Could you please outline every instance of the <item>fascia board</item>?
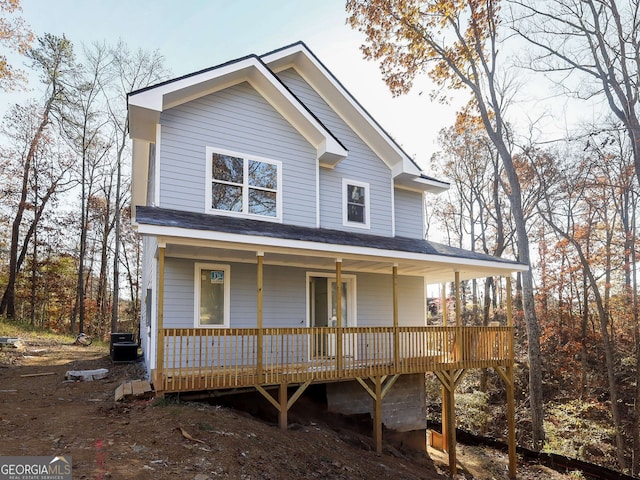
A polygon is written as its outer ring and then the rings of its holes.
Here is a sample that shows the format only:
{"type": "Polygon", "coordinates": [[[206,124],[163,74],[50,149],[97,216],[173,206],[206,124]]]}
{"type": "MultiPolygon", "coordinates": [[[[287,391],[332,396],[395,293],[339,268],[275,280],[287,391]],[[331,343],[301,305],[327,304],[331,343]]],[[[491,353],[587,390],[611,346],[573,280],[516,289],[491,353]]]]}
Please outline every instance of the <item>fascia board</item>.
{"type": "Polygon", "coordinates": [[[212,91],[218,90],[230,84],[237,83],[242,76],[246,74],[246,69],[258,63],[257,57],[249,57],[241,60],[171,81],[130,94],[128,98],[129,105],[142,107],[159,112],[188,101],[199,96],[205,95],[212,91]]]}
{"type": "Polygon", "coordinates": [[[407,190],[439,194],[449,190],[450,186],[448,183],[410,174],[401,174],[394,177],[394,185],[399,188],[403,188],[407,190]]]}
{"type": "Polygon", "coordinates": [[[204,240],[226,244],[245,245],[249,247],[268,249],[281,252],[288,250],[295,254],[318,254],[323,255],[364,257],[370,259],[391,261],[395,260],[436,263],[462,269],[466,267],[481,270],[498,275],[528,270],[527,266],[522,264],[495,262],[474,259],[388,250],[369,247],[358,247],[289,239],[251,235],[246,235],[223,232],[188,229],[178,227],[162,226],[138,223],[138,234],[149,235],[166,238],[173,237],[178,238],[204,240]]]}

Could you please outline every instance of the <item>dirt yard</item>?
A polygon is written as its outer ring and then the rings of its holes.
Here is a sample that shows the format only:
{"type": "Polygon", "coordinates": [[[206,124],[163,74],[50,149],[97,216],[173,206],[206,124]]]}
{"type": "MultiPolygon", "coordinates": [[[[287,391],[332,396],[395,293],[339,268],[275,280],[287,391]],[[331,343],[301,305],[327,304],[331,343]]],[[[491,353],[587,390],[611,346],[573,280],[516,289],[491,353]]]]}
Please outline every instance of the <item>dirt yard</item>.
{"type": "MultiPolygon", "coordinates": [[[[138,400],[115,403],[114,391],[124,381],[143,378],[144,372],[139,364],[112,364],[106,346],[79,347],[56,340],[29,335],[21,340],[19,348],[4,348],[0,353],[0,455],[70,455],[73,459],[73,479],[170,479],[203,480],[219,478],[250,480],[257,479],[447,479],[444,455],[430,451],[432,458],[425,453],[402,452],[386,444],[383,455],[375,454],[371,436],[348,429],[346,425],[299,413],[291,415],[289,430],[282,433],[276,424],[227,407],[200,403],[179,403],[168,400],[138,400]],[[65,381],[65,373],[70,370],[91,370],[105,367],[110,371],[105,379],[88,382],[65,381]]],[[[507,459],[503,454],[461,446],[458,453],[463,473],[458,478],[485,480],[501,480],[505,478],[507,459]]],[[[522,467],[518,479],[569,479],[541,466],[522,467]]]]}

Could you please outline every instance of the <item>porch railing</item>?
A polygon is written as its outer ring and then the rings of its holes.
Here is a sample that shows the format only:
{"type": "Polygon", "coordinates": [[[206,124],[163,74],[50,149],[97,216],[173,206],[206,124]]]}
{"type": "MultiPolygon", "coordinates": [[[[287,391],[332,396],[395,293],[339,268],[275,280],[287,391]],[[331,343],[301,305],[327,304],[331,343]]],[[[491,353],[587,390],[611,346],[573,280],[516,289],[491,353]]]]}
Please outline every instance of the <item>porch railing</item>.
{"type": "Polygon", "coordinates": [[[285,328],[241,329],[180,329],[168,328],[161,330],[162,358],[158,363],[155,380],[161,383],[159,389],[169,392],[204,390],[271,384],[333,381],[374,376],[469,368],[480,368],[510,365],[513,361],[512,327],[447,327],[429,326],[425,327],[285,328]],[[258,351],[262,351],[262,359],[258,358],[258,351]],[[342,342],[338,341],[337,335],[341,335],[342,342]]]}

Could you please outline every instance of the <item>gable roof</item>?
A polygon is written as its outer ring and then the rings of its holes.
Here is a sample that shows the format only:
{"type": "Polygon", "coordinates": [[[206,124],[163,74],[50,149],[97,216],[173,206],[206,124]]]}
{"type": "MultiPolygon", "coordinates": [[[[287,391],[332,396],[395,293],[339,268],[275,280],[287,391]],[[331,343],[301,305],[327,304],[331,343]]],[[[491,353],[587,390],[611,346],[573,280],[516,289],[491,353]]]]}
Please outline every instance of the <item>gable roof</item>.
{"type": "MultiPolygon", "coordinates": [[[[137,90],[128,94],[130,135],[134,140],[134,151],[136,147],[136,140],[152,143],[156,141],[156,128],[162,111],[240,83],[246,81],[254,88],[316,149],[319,162],[324,167],[333,168],[348,155],[348,150],[340,141],[286,86],[276,75],[280,71],[293,67],[302,77],[390,168],[396,186],[417,191],[439,193],[450,188],[448,183],[424,175],[418,166],[413,160],[357,101],[302,41],[292,44],[259,56],[250,55],[154,85],[137,90]]],[[[139,152],[139,156],[144,158],[146,152],[139,152]]]]}
{"type": "Polygon", "coordinates": [[[415,162],[375,119],[368,112],[302,41],[292,44],[262,55],[261,58],[273,72],[278,73],[292,67],[323,99],[363,140],[391,169],[396,185],[411,189],[441,193],[449,188],[449,183],[424,176],[420,168],[415,162]]]}
{"type": "Polygon", "coordinates": [[[178,238],[194,238],[207,239],[207,245],[219,240],[225,244],[236,243],[260,250],[276,252],[283,248],[291,255],[302,255],[306,262],[311,262],[312,252],[322,252],[326,255],[347,258],[365,258],[383,265],[390,262],[403,262],[405,273],[423,274],[428,271],[429,282],[438,283],[447,280],[456,269],[461,273],[461,279],[467,279],[527,270],[526,265],[510,260],[448,246],[422,239],[402,237],[389,237],[330,229],[306,227],[268,222],[258,220],[175,210],[153,207],[136,206],[137,225],[139,233],[178,238]]]}
{"type": "Polygon", "coordinates": [[[320,121],[278,78],[256,55],[250,55],[245,57],[141,89],[128,94],[128,102],[130,122],[130,134],[132,138],[154,142],[156,138],[156,128],[161,112],[184,103],[246,81],[257,91],[312,145],[316,148],[320,162],[333,165],[346,157],[349,152],[341,143],[320,121]]]}

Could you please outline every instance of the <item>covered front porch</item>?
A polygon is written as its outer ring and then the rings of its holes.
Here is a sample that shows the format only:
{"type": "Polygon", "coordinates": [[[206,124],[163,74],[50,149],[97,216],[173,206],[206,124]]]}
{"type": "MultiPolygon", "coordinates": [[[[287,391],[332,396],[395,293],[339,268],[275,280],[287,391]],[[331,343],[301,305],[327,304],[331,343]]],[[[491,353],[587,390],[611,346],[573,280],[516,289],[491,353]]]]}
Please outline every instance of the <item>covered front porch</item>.
{"type": "MultiPolygon", "coordinates": [[[[382,451],[382,402],[400,376],[434,373],[443,385],[443,435],[452,473],[456,471],[455,432],[455,389],[468,369],[493,367],[505,382],[510,452],[510,475],[515,479],[514,358],[510,274],[527,269],[525,265],[415,238],[390,237],[174,211],[151,207],[137,207],[138,230],[155,244],[155,309],[150,316],[150,369],[156,390],[161,393],[202,392],[252,388],[261,393],[279,412],[281,428],[287,429],[287,412],[310,384],[356,381],[371,399],[376,449],[382,451]],[[490,276],[506,278],[506,314],[501,322],[482,326],[462,325],[462,281],[490,276]],[[441,325],[427,325],[427,285],[452,285],[454,316],[443,312],[441,325]],[[216,288],[217,324],[206,324],[199,288],[216,288]]],[[[441,307],[447,309],[448,297],[442,287],[441,307]]]]}
{"type": "MultiPolygon", "coordinates": [[[[168,328],[164,326],[164,267],[167,250],[173,255],[183,255],[188,247],[180,240],[166,238],[158,244],[158,293],[156,365],[152,372],[152,379],[157,391],[164,393],[199,392],[248,388],[255,388],[279,411],[281,429],[287,429],[287,412],[310,384],[356,380],[368,394],[373,403],[374,438],[377,450],[382,452],[382,400],[401,375],[434,373],[442,383],[443,415],[443,441],[452,473],[456,471],[455,390],[466,371],[476,368],[494,368],[505,383],[510,453],[510,477],[516,477],[513,371],[514,358],[510,276],[506,276],[506,322],[480,326],[462,326],[461,279],[480,273],[489,274],[491,269],[482,264],[477,272],[470,268],[465,271],[438,264],[441,274],[435,275],[435,265],[430,264],[432,277],[440,280],[444,293],[447,273],[452,280],[455,300],[453,322],[444,311],[442,325],[426,325],[426,310],[420,326],[401,325],[399,313],[399,274],[426,269],[424,264],[413,262],[382,262],[378,259],[310,257],[275,252],[255,251],[256,315],[255,328],[168,328]],[[264,262],[292,265],[304,264],[306,268],[326,270],[331,261],[336,285],[342,285],[343,273],[387,269],[391,287],[392,313],[388,326],[344,326],[341,307],[342,295],[337,295],[335,326],[273,328],[264,326],[264,262]],[[290,386],[296,390],[290,395],[290,386]]],[[[245,249],[231,253],[226,244],[224,252],[207,245],[198,246],[200,255],[250,262],[251,252],[245,249]]],[[[507,275],[508,267],[493,272],[507,275]]],[[[442,306],[446,309],[447,302],[442,298],[442,306]]]]}

